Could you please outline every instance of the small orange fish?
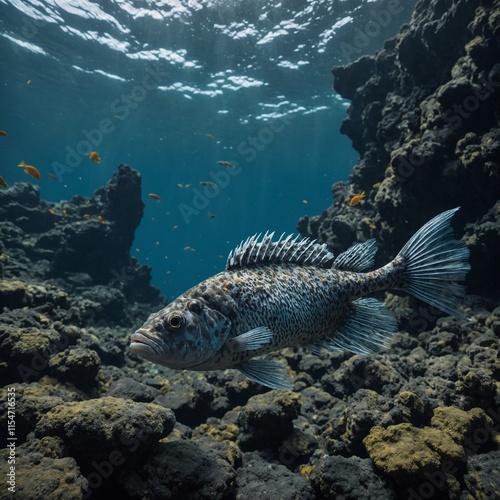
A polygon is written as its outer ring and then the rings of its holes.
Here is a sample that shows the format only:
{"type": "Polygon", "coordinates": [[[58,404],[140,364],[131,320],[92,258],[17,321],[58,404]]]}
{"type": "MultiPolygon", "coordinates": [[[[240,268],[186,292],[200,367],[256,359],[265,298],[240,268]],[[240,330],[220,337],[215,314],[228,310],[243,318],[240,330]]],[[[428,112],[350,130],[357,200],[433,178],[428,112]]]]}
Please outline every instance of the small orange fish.
{"type": "Polygon", "coordinates": [[[372,187],[375,189],[378,189],[380,187],[381,183],[382,182],[376,182],[378,183],[374,183],[372,187]]]}
{"type": "Polygon", "coordinates": [[[86,206],[89,207],[91,206],[91,204],[90,200],[86,200],[86,206]]]}
{"type": "Polygon", "coordinates": [[[52,180],[59,180],[57,176],[51,173],[48,173],[47,176],[52,180]]]}
{"type": "Polygon", "coordinates": [[[63,216],[67,216],[67,210],[66,209],[62,209],[62,212],[63,216]]]}
{"type": "Polygon", "coordinates": [[[303,200],[302,201],[303,204],[308,204],[308,200],[305,199],[303,200]]]}
{"type": "Polygon", "coordinates": [[[361,200],[365,197],[366,197],[365,192],[362,192],[361,194],[353,196],[350,200],[349,203],[350,206],[354,206],[360,203],[361,200]]]}
{"type": "Polygon", "coordinates": [[[158,202],[161,202],[161,197],[157,194],[153,193],[149,193],[148,196],[154,200],[158,202]]]}
{"type": "Polygon", "coordinates": [[[185,246],[184,248],[184,251],[188,251],[195,252],[196,250],[192,247],[188,245],[189,246],[185,246]]]}
{"type": "Polygon", "coordinates": [[[9,136],[9,135],[6,131],[2,130],[0,130],[0,136],[9,136]]]}
{"type": "Polygon", "coordinates": [[[25,170],[25,172],[29,175],[37,179],[40,179],[41,177],[40,173],[37,169],[37,168],[31,165],[27,165],[24,161],[21,161],[21,163],[17,165],[25,170]]]}
{"type": "Polygon", "coordinates": [[[371,230],[375,230],[376,229],[376,225],[372,224],[370,224],[369,227],[371,230]]]}
{"type": "Polygon", "coordinates": [[[50,209],[48,210],[50,214],[55,215],[56,215],[56,212],[52,209],[50,209]]]}
{"type": "Polygon", "coordinates": [[[92,151],[89,155],[89,157],[92,161],[96,163],[100,163],[101,161],[101,160],[98,153],[96,151],[92,151]]]}
{"type": "Polygon", "coordinates": [[[207,132],[206,137],[212,140],[216,139],[215,138],[215,136],[209,133],[208,134],[207,132]]]}
{"type": "Polygon", "coordinates": [[[0,184],[2,187],[7,188],[8,186],[7,182],[6,182],[2,176],[0,176],[0,184]]]}
{"type": "Polygon", "coordinates": [[[26,83],[28,87],[29,86],[30,86],[32,80],[30,79],[29,80],[28,79],[26,83]]]}
{"type": "Polygon", "coordinates": [[[83,218],[86,219],[90,219],[91,215],[87,213],[85,213],[84,215],[83,213],[83,218]]]}
{"type": "Polygon", "coordinates": [[[102,216],[100,214],[99,216],[98,214],[97,219],[100,222],[98,223],[105,224],[105,222],[102,216]]]}
{"type": "Polygon", "coordinates": [[[216,183],[209,181],[200,181],[200,184],[204,186],[215,188],[219,187],[218,186],[216,183]]]}
{"type": "Polygon", "coordinates": [[[234,168],[235,166],[234,164],[228,161],[217,161],[217,164],[227,167],[234,168]]]}

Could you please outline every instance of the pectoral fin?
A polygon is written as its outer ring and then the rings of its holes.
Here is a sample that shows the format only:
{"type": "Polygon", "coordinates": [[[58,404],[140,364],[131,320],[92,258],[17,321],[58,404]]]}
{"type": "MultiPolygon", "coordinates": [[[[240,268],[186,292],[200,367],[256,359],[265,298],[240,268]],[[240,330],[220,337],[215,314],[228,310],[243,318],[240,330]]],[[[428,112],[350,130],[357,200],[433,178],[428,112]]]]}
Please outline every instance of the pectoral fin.
{"type": "Polygon", "coordinates": [[[274,335],[273,332],[266,327],[261,326],[244,333],[236,337],[227,340],[225,346],[232,352],[238,352],[255,350],[269,343],[272,339],[274,335]]]}

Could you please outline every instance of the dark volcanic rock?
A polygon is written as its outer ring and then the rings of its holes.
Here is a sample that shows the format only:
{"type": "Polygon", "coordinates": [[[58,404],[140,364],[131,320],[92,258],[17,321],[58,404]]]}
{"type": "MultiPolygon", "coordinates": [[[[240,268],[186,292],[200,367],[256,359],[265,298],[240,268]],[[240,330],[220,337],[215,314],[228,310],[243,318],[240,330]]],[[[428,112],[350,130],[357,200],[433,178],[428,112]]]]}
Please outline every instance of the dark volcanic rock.
{"type": "Polygon", "coordinates": [[[124,377],[111,384],[107,395],[109,396],[132,400],[138,402],[152,402],[159,394],[159,390],[142,383],[136,380],[126,377],[124,377]]]}
{"type": "Polygon", "coordinates": [[[235,472],[228,457],[222,457],[217,449],[205,442],[196,443],[191,441],[175,441],[166,443],[160,443],[152,450],[148,461],[144,466],[145,482],[134,474],[127,481],[127,488],[130,494],[139,496],[143,498],[146,493],[154,498],[177,499],[183,498],[197,500],[222,499],[227,497],[235,477],[235,472]]]}
{"type": "Polygon", "coordinates": [[[169,391],[164,395],[162,395],[155,399],[154,403],[164,406],[173,410],[178,421],[186,425],[195,426],[205,421],[210,414],[211,403],[213,399],[214,389],[210,384],[200,380],[195,380],[192,385],[180,384],[173,384],[169,391]]]}
{"type": "Polygon", "coordinates": [[[290,435],[293,430],[293,420],[298,416],[300,408],[300,396],[290,391],[273,391],[264,394],[253,396],[241,411],[238,421],[241,433],[239,440],[240,447],[244,450],[249,450],[257,448],[273,448],[290,435]]]}
{"type": "Polygon", "coordinates": [[[317,493],[317,498],[323,499],[342,498],[348,500],[353,500],[390,499],[395,498],[394,492],[384,485],[384,482],[379,479],[374,470],[371,460],[356,457],[326,456],[319,461],[310,474],[310,481],[317,493]]]}
{"type": "Polygon", "coordinates": [[[468,491],[473,498],[500,498],[500,472],[498,466],[500,462],[500,449],[486,454],[477,455],[469,458],[467,465],[467,472],[464,478],[468,491]]]}
{"type": "Polygon", "coordinates": [[[106,187],[97,190],[89,206],[80,204],[81,197],[76,197],[72,200],[75,212],[79,213],[82,209],[91,217],[84,218],[82,213],[79,221],[71,224],[66,224],[61,228],[63,241],[59,248],[55,248],[55,254],[51,264],[53,273],[57,275],[64,275],[69,272],[86,272],[98,283],[106,283],[115,277],[113,270],[117,273],[122,269],[128,266],[130,261],[129,250],[137,227],[142,217],[144,205],[141,199],[141,178],[138,172],[125,165],[120,165],[117,172],[113,176],[106,187]]]}
{"type": "Polygon", "coordinates": [[[101,364],[101,360],[95,351],[89,349],[79,348],[67,349],[53,356],[49,361],[49,370],[56,378],[63,382],[70,382],[80,389],[88,391],[97,385],[97,377],[101,364]]]}
{"type": "Polygon", "coordinates": [[[284,465],[273,463],[269,463],[260,459],[257,454],[245,453],[243,465],[237,472],[236,481],[237,494],[235,499],[242,500],[250,498],[269,498],[297,500],[313,500],[315,496],[312,488],[308,481],[303,477],[289,471],[284,465]]]}

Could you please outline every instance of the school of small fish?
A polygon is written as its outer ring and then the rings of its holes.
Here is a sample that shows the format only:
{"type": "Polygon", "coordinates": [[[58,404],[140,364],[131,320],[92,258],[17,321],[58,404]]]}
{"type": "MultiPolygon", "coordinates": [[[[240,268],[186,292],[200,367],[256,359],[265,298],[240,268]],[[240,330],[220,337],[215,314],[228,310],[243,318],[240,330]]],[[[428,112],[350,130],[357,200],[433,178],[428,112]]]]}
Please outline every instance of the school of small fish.
{"type": "Polygon", "coordinates": [[[459,308],[465,292],[461,284],[470,268],[468,261],[469,252],[465,244],[455,238],[449,221],[458,209],[452,209],[437,215],[413,235],[393,261],[374,271],[366,271],[373,266],[376,250],[375,239],[356,244],[335,258],[324,245],[313,240],[282,236],[274,241],[274,233],[253,236],[244,241],[229,254],[225,270],[193,287],[159,311],[150,315],[142,327],[131,336],[130,349],[147,360],[172,368],[200,371],[235,368],[254,381],[274,389],[293,389],[285,366],[274,361],[253,358],[288,347],[303,346],[318,354],[323,348],[330,350],[345,350],[361,354],[376,352],[385,347],[397,330],[397,323],[380,300],[366,296],[379,291],[392,289],[402,290],[447,313],[465,319],[459,308]]]}

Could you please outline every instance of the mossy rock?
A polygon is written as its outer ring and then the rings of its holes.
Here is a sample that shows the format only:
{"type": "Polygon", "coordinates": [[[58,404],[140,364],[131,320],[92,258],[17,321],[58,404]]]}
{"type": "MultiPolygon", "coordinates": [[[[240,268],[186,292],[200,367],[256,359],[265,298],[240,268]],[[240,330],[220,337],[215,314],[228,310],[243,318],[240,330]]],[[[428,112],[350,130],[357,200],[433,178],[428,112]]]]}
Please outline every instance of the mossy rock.
{"type": "Polygon", "coordinates": [[[464,448],[455,442],[449,434],[441,430],[428,427],[418,428],[406,423],[390,426],[386,429],[375,425],[363,442],[367,451],[374,464],[386,474],[398,482],[405,481],[409,478],[422,479],[426,473],[440,469],[444,461],[450,461],[455,463],[464,461],[465,455],[464,448]]]}

